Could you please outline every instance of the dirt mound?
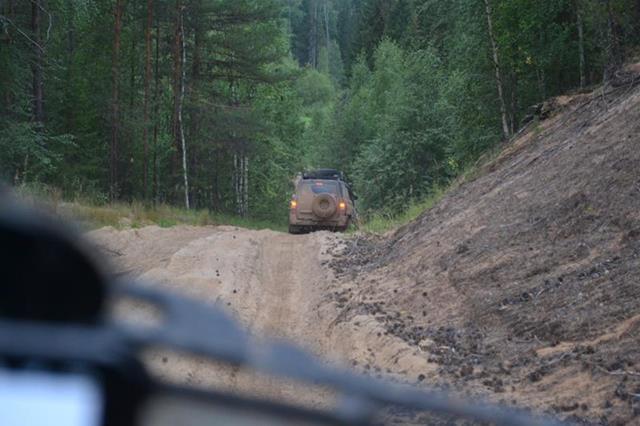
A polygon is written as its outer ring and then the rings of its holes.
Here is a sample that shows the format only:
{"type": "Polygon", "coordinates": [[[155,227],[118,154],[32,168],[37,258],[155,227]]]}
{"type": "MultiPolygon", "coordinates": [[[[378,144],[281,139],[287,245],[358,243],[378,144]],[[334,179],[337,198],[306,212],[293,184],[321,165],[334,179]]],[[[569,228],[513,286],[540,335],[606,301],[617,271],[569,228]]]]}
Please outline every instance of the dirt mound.
{"type": "Polygon", "coordinates": [[[548,104],[544,117],[537,117],[498,157],[481,169],[479,176],[450,192],[438,205],[386,239],[354,239],[332,264],[338,275],[348,282],[338,293],[353,315],[364,312],[374,317],[386,333],[401,338],[412,347],[420,349],[435,368],[425,374],[426,381],[445,383],[466,391],[495,394],[492,399],[549,410],[576,421],[600,424],[623,424],[640,421],[640,305],[640,89],[635,78],[626,84],[597,91],[591,94],[560,98],[548,104]]]}

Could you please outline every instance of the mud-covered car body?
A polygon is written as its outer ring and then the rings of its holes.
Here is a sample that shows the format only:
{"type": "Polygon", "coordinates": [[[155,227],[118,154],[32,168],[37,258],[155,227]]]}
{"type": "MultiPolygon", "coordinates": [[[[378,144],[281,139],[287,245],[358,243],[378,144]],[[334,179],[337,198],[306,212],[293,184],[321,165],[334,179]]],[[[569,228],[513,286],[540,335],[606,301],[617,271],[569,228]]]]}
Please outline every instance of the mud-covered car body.
{"type": "Polygon", "coordinates": [[[344,232],[355,219],[356,214],[354,197],[349,187],[343,178],[341,173],[331,169],[322,169],[315,172],[303,174],[297,182],[295,190],[291,200],[289,214],[289,233],[296,233],[318,229],[323,229],[344,232]]]}

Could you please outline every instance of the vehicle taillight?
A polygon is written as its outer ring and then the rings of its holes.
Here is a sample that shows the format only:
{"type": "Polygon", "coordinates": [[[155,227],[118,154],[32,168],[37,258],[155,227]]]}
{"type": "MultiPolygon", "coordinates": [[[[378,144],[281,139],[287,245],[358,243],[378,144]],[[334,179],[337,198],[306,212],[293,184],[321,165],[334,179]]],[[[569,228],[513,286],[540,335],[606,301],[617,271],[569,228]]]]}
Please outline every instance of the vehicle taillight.
{"type": "Polygon", "coordinates": [[[296,200],[291,200],[290,205],[291,209],[293,209],[297,208],[297,204],[298,204],[296,200]]]}
{"type": "Polygon", "coordinates": [[[339,209],[342,210],[346,210],[346,203],[344,201],[340,201],[339,204],[339,209]]]}

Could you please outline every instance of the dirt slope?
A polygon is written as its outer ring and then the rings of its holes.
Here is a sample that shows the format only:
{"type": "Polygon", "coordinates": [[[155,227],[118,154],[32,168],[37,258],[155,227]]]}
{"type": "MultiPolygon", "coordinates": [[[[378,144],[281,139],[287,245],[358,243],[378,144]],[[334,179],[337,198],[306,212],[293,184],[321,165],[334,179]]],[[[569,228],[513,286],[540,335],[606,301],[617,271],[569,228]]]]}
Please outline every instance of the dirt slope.
{"type": "Polygon", "coordinates": [[[375,314],[388,333],[403,338],[411,347],[423,347],[436,370],[426,374],[426,380],[452,384],[457,388],[492,394],[494,399],[550,410],[575,421],[598,424],[640,424],[640,316],[640,87],[630,84],[585,95],[559,98],[546,106],[548,118],[533,123],[474,179],[449,193],[437,206],[416,221],[384,239],[362,239],[352,242],[347,254],[333,263],[342,277],[353,277],[353,283],[343,289],[352,315],[364,312],[375,314]]]}
{"type": "MultiPolygon", "coordinates": [[[[372,318],[366,317],[348,324],[341,321],[341,304],[332,299],[338,285],[331,269],[326,265],[330,258],[329,251],[345,246],[340,236],[326,232],[296,236],[269,231],[254,231],[230,227],[176,227],[168,229],[147,227],[121,231],[108,227],[90,233],[90,238],[113,259],[117,270],[149,281],[173,291],[222,307],[231,313],[254,334],[287,339],[305,347],[322,358],[345,365],[357,365],[373,374],[384,374],[400,378],[409,365],[424,370],[430,368],[426,358],[416,355],[418,351],[410,347],[400,338],[384,334],[384,329],[372,318]],[[380,362],[370,365],[374,349],[380,362]]],[[[268,377],[258,377],[236,369],[212,365],[196,359],[188,359],[180,355],[156,352],[148,355],[157,375],[177,381],[205,387],[214,386],[274,399],[287,399],[314,406],[331,402],[331,395],[325,390],[303,390],[291,383],[284,383],[268,377]]]]}

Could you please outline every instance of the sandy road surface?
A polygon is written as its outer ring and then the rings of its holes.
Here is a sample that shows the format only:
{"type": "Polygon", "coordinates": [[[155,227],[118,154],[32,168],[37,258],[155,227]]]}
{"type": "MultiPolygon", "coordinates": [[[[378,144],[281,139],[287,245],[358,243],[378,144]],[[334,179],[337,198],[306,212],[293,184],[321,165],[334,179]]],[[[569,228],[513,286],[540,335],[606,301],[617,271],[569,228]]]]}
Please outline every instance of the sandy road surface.
{"type": "MultiPolygon", "coordinates": [[[[385,334],[373,317],[366,315],[344,315],[351,308],[336,301],[335,295],[350,283],[337,281],[329,267],[324,266],[331,256],[331,251],[340,250],[342,241],[340,236],[326,232],[295,236],[271,231],[253,231],[230,227],[176,227],[168,229],[148,227],[123,231],[107,228],[92,232],[89,237],[114,260],[116,269],[202,301],[220,306],[231,312],[252,333],[286,339],[301,345],[324,359],[336,361],[372,375],[405,376],[411,380],[432,367],[426,361],[426,357],[396,338],[385,334]]],[[[156,352],[149,355],[154,371],[163,377],[200,386],[215,386],[277,399],[294,399],[314,405],[328,401],[327,391],[299,392],[299,386],[267,377],[258,377],[236,369],[217,366],[195,359],[187,359],[179,355],[156,352]],[[300,394],[308,395],[301,400],[300,394]]]]}

